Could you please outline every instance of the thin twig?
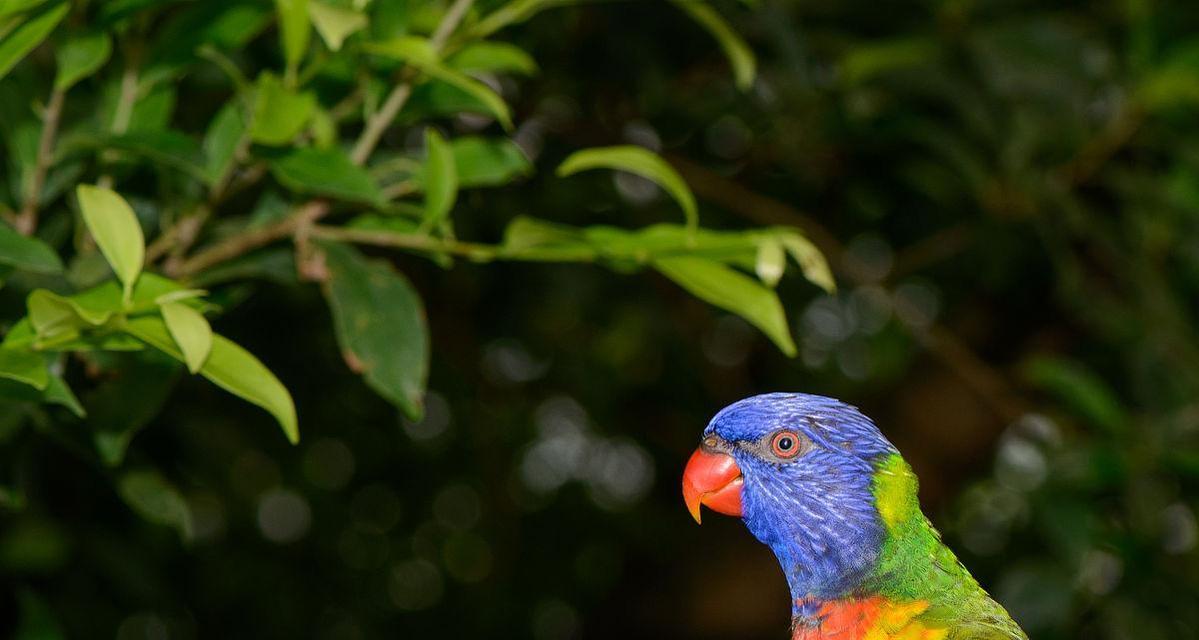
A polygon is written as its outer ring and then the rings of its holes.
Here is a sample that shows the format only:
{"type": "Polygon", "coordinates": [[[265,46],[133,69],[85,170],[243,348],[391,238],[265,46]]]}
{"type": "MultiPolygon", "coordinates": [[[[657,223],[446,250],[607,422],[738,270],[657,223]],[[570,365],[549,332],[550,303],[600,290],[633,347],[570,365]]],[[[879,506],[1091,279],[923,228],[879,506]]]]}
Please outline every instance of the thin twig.
{"type": "MultiPolygon", "coordinates": [[[[360,165],[364,164],[374,150],[386,129],[390,126],[411,95],[413,87],[412,69],[406,69],[401,73],[402,81],[394,87],[379,110],[371,115],[352,151],[351,158],[354,163],[360,165]]],[[[449,37],[458,26],[474,0],[456,0],[453,5],[449,8],[430,39],[430,46],[435,53],[440,52],[449,37]]]]}
{"type": "Polygon", "coordinates": [[[15,221],[16,230],[25,235],[31,235],[36,229],[38,222],[38,207],[47,172],[52,162],[55,143],[65,97],[65,89],[56,88],[52,91],[43,115],[43,124],[33,173],[22,209],[15,221]]]}
{"type": "Polygon", "coordinates": [[[380,247],[394,248],[455,255],[478,261],[488,261],[505,257],[500,247],[490,245],[443,239],[419,233],[400,233],[321,225],[313,225],[309,231],[313,237],[380,247]]]}
{"type": "Polygon", "coordinates": [[[236,235],[207,249],[184,261],[172,275],[185,278],[210,267],[293,234],[297,228],[304,224],[310,224],[324,215],[329,210],[329,202],[322,200],[313,200],[297,208],[291,215],[273,224],[236,235]]]}

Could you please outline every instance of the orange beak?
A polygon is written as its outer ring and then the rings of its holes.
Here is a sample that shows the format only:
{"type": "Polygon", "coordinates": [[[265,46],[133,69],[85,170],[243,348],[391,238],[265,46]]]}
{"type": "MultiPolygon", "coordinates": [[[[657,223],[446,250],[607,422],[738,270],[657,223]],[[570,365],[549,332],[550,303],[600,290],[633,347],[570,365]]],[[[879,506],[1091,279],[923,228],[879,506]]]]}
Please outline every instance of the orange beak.
{"type": "Polygon", "coordinates": [[[690,513],[697,523],[701,523],[701,505],[719,513],[734,516],[742,516],[742,507],[741,494],[743,483],[741,472],[732,456],[721,453],[712,453],[700,448],[695,451],[686,465],[682,480],[682,488],[684,500],[690,513]]]}

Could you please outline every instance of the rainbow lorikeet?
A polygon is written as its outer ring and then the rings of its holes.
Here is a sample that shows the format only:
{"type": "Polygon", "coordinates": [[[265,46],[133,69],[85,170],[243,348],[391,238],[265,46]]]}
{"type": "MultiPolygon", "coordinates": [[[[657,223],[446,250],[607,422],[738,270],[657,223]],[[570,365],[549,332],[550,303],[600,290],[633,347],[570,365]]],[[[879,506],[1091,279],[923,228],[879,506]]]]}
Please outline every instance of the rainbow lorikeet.
{"type": "Polygon", "coordinates": [[[1006,611],[975,582],[921,511],[917,499],[917,479],[907,463],[871,420],[853,407],[832,398],[798,393],[771,393],[744,399],[721,410],[706,427],[702,443],[688,462],[683,478],[683,495],[688,508],[698,523],[701,505],[723,514],[740,516],[752,533],[775,552],[788,581],[792,600],[792,640],[1028,640],[1006,611]]]}

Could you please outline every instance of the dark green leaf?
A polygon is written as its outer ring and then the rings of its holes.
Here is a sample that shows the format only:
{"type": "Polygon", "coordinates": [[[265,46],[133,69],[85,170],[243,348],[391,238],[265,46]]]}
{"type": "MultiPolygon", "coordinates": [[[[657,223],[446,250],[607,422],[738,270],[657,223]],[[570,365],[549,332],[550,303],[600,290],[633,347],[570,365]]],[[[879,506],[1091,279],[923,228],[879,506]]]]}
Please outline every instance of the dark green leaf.
{"type": "Polygon", "coordinates": [[[94,32],[69,39],[60,45],[56,53],[57,61],[57,73],[55,81],[55,88],[64,91],[83,79],[93,74],[103,66],[111,54],[112,46],[111,39],[106,32],[94,32]]]}
{"type": "Polygon", "coordinates": [[[154,471],[127,472],[118,482],[118,490],[123,500],[143,518],[150,522],[175,528],[184,539],[190,539],[192,532],[192,522],[191,513],[186,501],[176,488],[154,471]]]}
{"type": "Polygon", "coordinates": [[[289,78],[293,78],[298,65],[308,48],[311,30],[309,19],[309,0],[274,0],[278,19],[280,38],[289,78]]]}
{"type": "Polygon", "coordinates": [[[224,105],[211,122],[205,135],[203,146],[206,178],[209,184],[215,184],[228,173],[236,160],[235,156],[238,148],[246,134],[246,126],[241,99],[235,98],[224,105]]]}
{"type": "Polygon", "coordinates": [[[5,225],[0,224],[0,265],[4,265],[25,271],[40,273],[62,273],[63,266],[56,252],[40,240],[23,236],[17,233],[5,225]]]}
{"type": "Polygon", "coordinates": [[[89,410],[88,426],[93,430],[95,445],[105,463],[110,466],[118,466],[124,458],[125,452],[132,438],[158,414],[179,377],[180,365],[152,351],[124,357],[107,374],[100,385],[86,397],[89,410]]]}
{"type": "Polygon", "coordinates": [[[366,260],[356,249],[337,243],[325,242],[320,244],[325,252],[329,275],[325,290],[333,315],[336,334],[345,359],[352,370],[362,374],[370,387],[398,407],[411,419],[419,419],[423,412],[423,398],[429,363],[429,342],[424,309],[419,296],[407,280],[386,262],[366,260]]]}
{"type": "Polygon", "coordinates": [[[271,161],[272,173],[281,184],[295,192],[326,196],[343,200],[367,203],[375,203],[381,201],[381,194],[366,170],[354,164],[346,154],[337,148],[320,149],[314,148],[302,148],[291,151],[271,161]]]}

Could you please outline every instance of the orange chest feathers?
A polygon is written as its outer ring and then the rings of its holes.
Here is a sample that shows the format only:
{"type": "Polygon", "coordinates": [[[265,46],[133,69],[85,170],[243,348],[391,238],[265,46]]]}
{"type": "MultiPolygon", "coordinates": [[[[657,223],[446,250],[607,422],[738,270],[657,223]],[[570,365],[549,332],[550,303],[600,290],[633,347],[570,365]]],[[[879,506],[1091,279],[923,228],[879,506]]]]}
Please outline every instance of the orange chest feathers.
{"type": "Polygon", "coordinates": [[[948,633],[947,629],[926,627],[917,617],[929,607],[926,601],[895,602],[880,596],[869,598],[859,598],[827,602],[822,604],[810,623],[797,622],[793,631],[792,640],[944,640],[948,633]]]}

